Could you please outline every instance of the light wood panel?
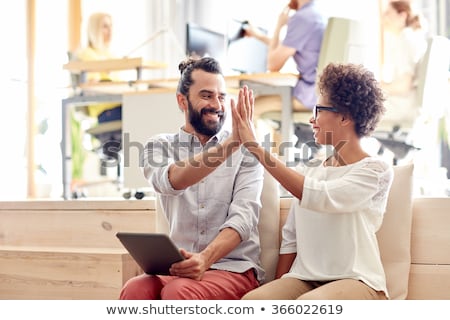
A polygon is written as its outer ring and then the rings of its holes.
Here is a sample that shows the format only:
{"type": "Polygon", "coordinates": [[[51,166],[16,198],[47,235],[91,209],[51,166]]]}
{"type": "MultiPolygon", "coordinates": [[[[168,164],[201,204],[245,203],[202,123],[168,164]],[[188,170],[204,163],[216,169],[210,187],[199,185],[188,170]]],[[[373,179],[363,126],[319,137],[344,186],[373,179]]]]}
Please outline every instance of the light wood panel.
{"type": "Polygon", "coordinates": [[[150,61],[146,62],[142,61],[142,58],[123,58],[121,59],[111,59],[99,60],[85,61],[73,60],[63,65],[63,69],[73,72],[92,72],[109,71],[124,70],[139,69],[137,68],[146,69],[162,69],[167,67],[167,64],[160,62],[156,62],[150,61]]]}
{"type": "Polygon", "coordinates": [[[26,4],[27,4],[26,12],[27,18],[27,40],[26,38],[27,46],[27,80],[27,139],[26,148],[27,170],[27,198],[36,198],[36,192],[35,171],[36,167],[35,158],[35,136],[36,132],[35,117],[36,106],[35,95],[35,58],[36,36],[35,32],[36,28],[36,0],[27,0],[26,4]]]}
{"type": "Polygon", "coordinates": [[[141,270],[134,261],[124,249],[75,248],[53,247],[14,247],[0,246],[0,299],[117,299],[124,282],[131,277],[140,274],[141,270]]]}
{"type": "Polygon", "coordinates": [[[155,200],[150,198],[146,200],[93,200],[0,202],[0,299],[117,299],[124,283],[131,277],[143,273],[115,236],[117,231],[144,232],[156,232],[156,221],[155,200]]]}
{"type": "Polygon", "coordinates": [[[0,246],[8,245],[23,246],[50,246],[104,248],[123,248],[115,235],[118,231],[139,232],[150,232],[156,230],[156,217],[154,201],[149,200],[119,201],[47,201],[17,202],[14,207],[14,202],[0,203],[0,246]]]}

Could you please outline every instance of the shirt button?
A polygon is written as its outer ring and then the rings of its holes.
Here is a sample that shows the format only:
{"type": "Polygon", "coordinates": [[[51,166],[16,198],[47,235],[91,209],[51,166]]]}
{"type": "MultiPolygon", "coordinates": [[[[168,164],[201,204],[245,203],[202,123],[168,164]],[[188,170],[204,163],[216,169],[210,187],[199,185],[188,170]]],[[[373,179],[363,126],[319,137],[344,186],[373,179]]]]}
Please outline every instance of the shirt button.
{"type": "Polygon", "coordinates": [[[200,204],[200,208],[203,209],[205,208],[205,205],[204,204],[200,204]]]}
{"type": "Polygon", "coordinates": [[[202,235],[206,234],[205,233],[205,231],[203,230],[199,233],[202,235]]]}

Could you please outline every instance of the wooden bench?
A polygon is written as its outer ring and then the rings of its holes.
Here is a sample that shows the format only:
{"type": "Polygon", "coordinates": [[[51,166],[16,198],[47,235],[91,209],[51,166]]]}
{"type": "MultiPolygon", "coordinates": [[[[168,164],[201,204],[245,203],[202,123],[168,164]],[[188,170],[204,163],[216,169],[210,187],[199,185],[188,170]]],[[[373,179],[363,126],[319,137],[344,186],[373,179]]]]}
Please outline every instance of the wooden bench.
{"type": "Polygon", "coordinates": [[[411,266],[408,290],[408,299],[429,299],[433,300],[450,299],[450,198],[417,198],[413,200],[413,213],[411,243],[411,266]]]}
{"type": "MultiPolygon", "coordinates": [[[[145,232],[162,230],[156,211],[154,200],[132,200],[96,201],[78,200],[76,201],[54,201],[0,202],[0,299],[116,299],[124,282],[141,271],[115,237],[116,231],[145,232]]],[[[450,198],[415,198],[413,202],[413,212],[411,242],[411,266],[409,276],[408,299],[450,299],[450,198]]],[[[280,214],[279,225],[280,230],[284,223],[292,200],[288,198],[281,198],[279,205],[280,214]]]]}
{"type": "Polygon", "coordinates": [[[0,282],[0,299],[117,299],[121,288],[126,280],[141,273],[140,269],[125,250],[116,248],[91,248],[57,247],[0,246],[0,263],[1,267],[0,282]]]}
{"type": "Polygon", "coordinates": [[[156,229],[155,205],[153,200],[113,200],[109,201],[78,200],[74,201],[44,201],[0,202],[0,299],[117,299],[122,285],[131,277],[141,273],[140,269],[115,236],[117,231],[140,232],[150,232],[156,229]]]}
{"type": "MultiPolygon", "coordinates": [[[[407,300],[446,300],[450,299],[450,198],[413,198],[413,207],[411,241],[411,266],[409,275],[408,292],[407,300]]],[[[280,231],[285,222],[290,206],[291,200],[290,198],[281,199],[280,206],[280,231]]]]}

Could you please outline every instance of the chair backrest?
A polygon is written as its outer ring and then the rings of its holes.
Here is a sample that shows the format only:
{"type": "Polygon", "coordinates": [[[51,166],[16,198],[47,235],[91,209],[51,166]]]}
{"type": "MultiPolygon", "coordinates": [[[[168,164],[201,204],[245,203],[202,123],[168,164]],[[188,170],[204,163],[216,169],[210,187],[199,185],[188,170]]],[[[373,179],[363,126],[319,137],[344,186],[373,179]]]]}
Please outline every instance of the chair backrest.
{"type": "Polygon", "coordinates": [[[317,72],[318,76],[326,65],[332,62],[341,63],[359,63],[364,64],[366,57],[366,52],[368,44],[368,39],[365,26],[362,21],[339,17],[330,17],[323,36],[318,63],[317,72]]]}
{"type": "Polygon", "coordinates": [[[279,183],[269,172],[265,171],[264,174],[264,180],[261,198],[262,207],[260,213],[258,228],[260,236],[261,256],[260,258],[262,266],[265,271],[265,282],[269,282],[275,278],[276,268],[278,260],[280,244],[280,198],[279,183]]]}
{"type": "Polygon", "coordinates": [[[377,232],[377,236],[381,258],[385,271],[388,291],[391,299],[406,299],[408,292],[409,277],[411,262],[411,240],[412,218],[413,171],[414,167],[413,164],[404,164],[406,165],[394,166],[394,178],[388,198],[387,207],[384,216],[382,226],[377,232]]]}
{"type": "Polygon", "coordinates": [[[426,51],[424,55],[419,63],[417,73],[417,95],[418,107],[421,108],[421,112],[433,116],[433,118],[439,118],[445,110],[444,108],[449,108],[448,104],[443,103],[448,100],[448,73],[450,62],[450,40],[442,36],[433,36],[428,39],[428,43],[426,51]]]}

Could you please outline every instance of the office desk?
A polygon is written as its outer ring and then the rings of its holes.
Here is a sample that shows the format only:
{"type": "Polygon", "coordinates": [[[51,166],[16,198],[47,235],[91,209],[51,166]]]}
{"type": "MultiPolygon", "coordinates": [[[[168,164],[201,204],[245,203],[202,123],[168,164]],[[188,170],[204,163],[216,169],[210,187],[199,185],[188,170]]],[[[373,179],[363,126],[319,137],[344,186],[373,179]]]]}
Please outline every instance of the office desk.
{"type": "Polygon", "coordinates": [[[88,61],[72,60],[67,63],[63,65],[63,69],[67,70],[75,74],[79,74],[80,78],[80,83],[86,83],[87,73],[90,72],[105,72],[125,70],[136,70],[136,79],[139,80],[142,78],[142,71],[145,69],[162,69],[167,68],[167,64],[162,62],[158,62],[152,61],[145,62],[140,58],[121,58],[117,59],[113,59],[95,60],[88,61]]]}

